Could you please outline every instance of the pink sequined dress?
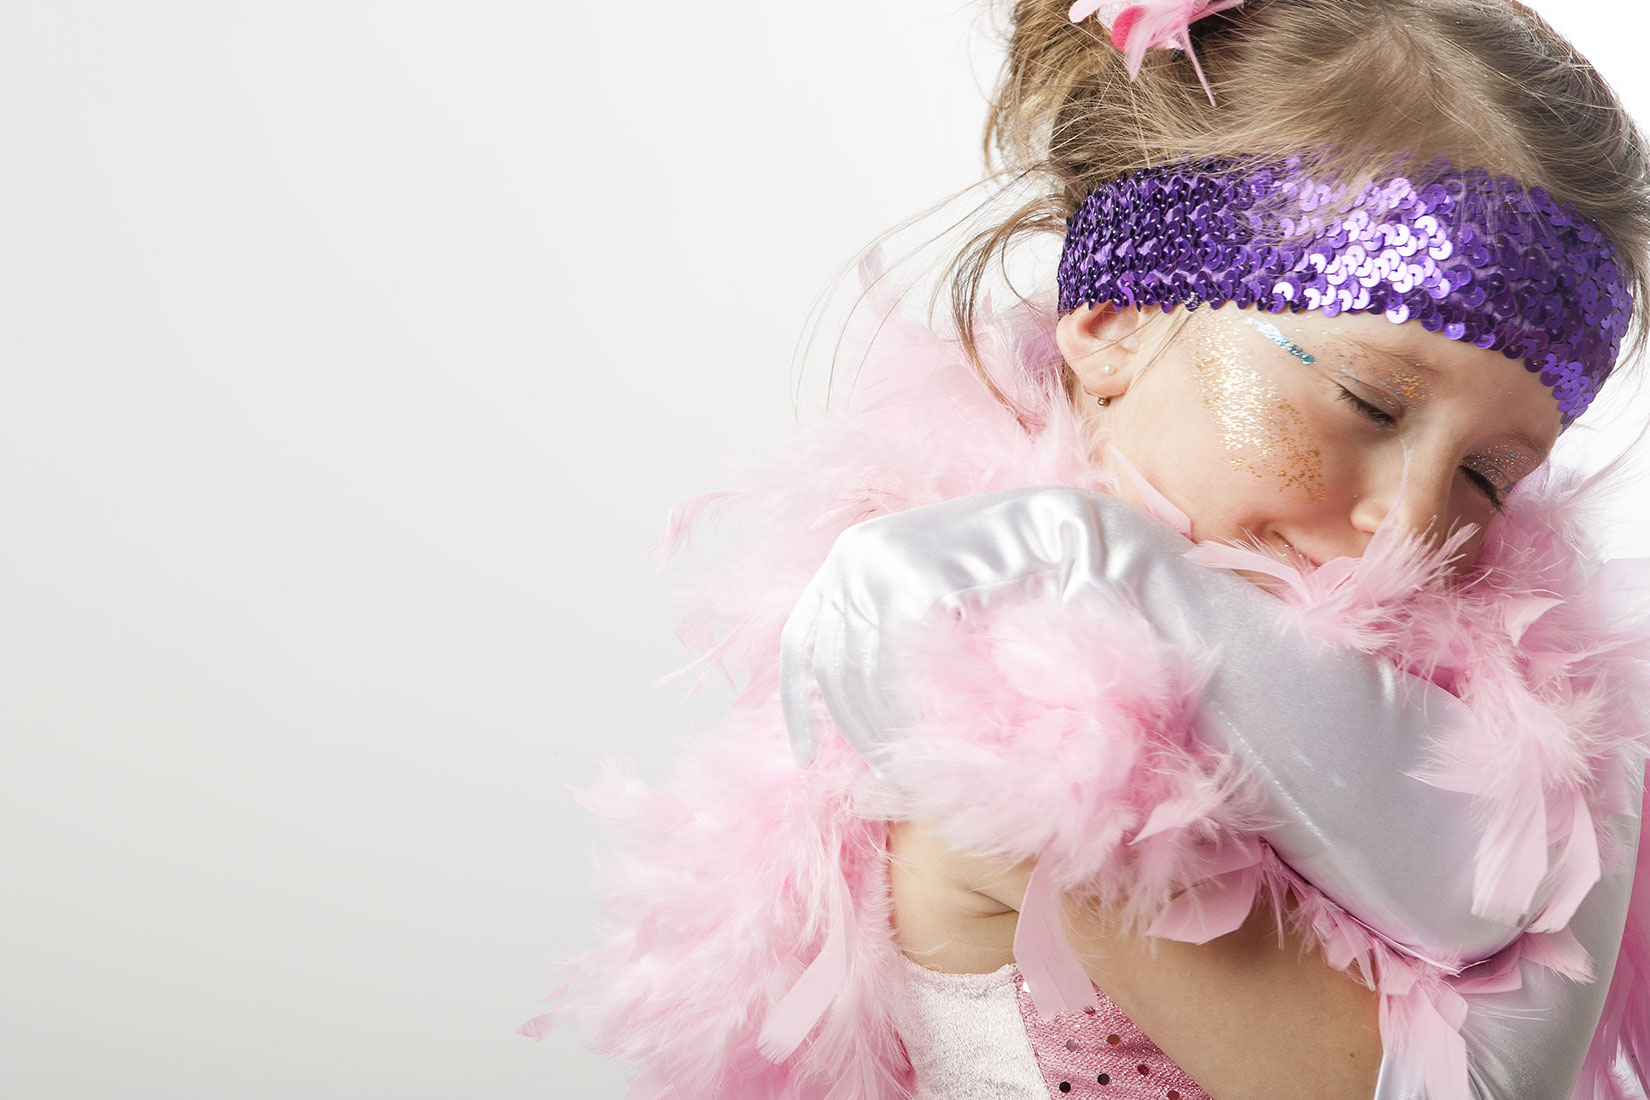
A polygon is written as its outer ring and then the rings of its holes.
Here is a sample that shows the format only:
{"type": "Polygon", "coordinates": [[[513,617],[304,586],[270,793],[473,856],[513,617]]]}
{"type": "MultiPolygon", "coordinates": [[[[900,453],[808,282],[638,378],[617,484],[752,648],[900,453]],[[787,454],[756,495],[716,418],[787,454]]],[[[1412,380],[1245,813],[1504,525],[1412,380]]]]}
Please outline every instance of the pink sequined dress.
{"type": "Polygon", "coordinates": [[[903,987],[897,1009],[898,1030],[916,1077],[913,1100],[1149,1100],[1210,1100],[1210,1096],[1159,1048],[1100,990],[1097,1005],[1083,1011],[1040,1018],[1027,994],[1023,977],[1012,964],[987,974],[953,974],[930,970],[902,956],[903,987]]]}

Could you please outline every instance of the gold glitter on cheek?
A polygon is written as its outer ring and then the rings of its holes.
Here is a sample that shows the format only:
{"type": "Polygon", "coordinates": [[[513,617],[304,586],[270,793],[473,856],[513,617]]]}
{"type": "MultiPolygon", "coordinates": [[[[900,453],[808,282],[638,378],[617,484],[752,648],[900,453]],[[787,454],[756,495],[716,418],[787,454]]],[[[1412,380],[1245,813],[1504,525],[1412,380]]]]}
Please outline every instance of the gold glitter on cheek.
{"type": "Polygon", "coordinates": [[[1260,478],[1278,482],[1284,489],[1298,494],[1307,502],[1323,501],[1325,495],[1321,451],[1302,442],[1308,435],[1302,415],[1269,383],[1230,338],[1208,323],[1201,325],[1196,340],[1196,372],[1204,405],[1220,428],[1224,448],[1235,469],[1246,470],[1260,478]]]}

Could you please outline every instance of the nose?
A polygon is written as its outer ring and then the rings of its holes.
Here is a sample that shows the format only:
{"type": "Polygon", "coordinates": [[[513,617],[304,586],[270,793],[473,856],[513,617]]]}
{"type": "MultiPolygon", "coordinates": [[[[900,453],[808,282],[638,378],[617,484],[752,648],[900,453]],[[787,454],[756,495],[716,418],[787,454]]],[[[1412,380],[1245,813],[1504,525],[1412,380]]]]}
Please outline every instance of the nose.
{"type": "Polygon", "coordinates": [[[1454,526],[1455,517],[1449,514],[1454,475],[1453,464],[1425,461],[1412,454],[1406,454],[1401,463],[1392,463],[1396,467],[1374,472],[1351,507],[1351,525],[1361,538],[1360,554],[1383,524],[1403,534],[1416,536],[1435,546],[1443,540],[1454,526]]]}

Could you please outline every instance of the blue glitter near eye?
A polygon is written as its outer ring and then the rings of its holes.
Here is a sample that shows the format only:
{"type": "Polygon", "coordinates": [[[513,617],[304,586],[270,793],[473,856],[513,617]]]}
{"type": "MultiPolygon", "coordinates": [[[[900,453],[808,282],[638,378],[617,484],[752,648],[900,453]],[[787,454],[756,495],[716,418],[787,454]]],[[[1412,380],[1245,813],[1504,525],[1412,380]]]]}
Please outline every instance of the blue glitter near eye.
{"type": "Polygon", "coordinates": [[[1316,362],[1315,357],[1291,341],[1273,324],[1250,317],[1245,317],[1244,322],[1257,330],[1263,335],[1303,363],[1310,365],[1316,362]]]}

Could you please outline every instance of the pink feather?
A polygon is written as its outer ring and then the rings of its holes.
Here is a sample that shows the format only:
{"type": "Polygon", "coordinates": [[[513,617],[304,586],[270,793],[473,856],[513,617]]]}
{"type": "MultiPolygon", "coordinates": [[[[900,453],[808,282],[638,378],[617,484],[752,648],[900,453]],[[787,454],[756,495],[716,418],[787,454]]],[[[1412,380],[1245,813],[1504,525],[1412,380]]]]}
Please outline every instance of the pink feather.
{"type": "Polygon", "coordinates": [[[1115,446],[1108,445],[1107,450],[1108,455],[1122,471],[1147,511],[1186,538],[1193,538],[1192,525],[1187,514],[1147,481],[1134,464],[1115,446]]]}
{"type": "Polygon", "coordinates": [[[1190,24],[1209,15],[1241,5],[1244,0],[1156,0],[1118,5],[1101,0],[1079,0],[1069,9],[1068,18],[1075,24],[1109,6],[1117,8],[1110,22],[1110,32],[1114,46],[1124,52],[1130,80],[1137,79],[1146,52],[1153,48],[1181,50],[1186,54],[1209,98],[1211,105],[1215,103],[1212,91],[1191,46],[1189,30],[1190,24]]]}
{"type": "Polygon", "coordinates": [[[1545,798],[1532,761],[1517,766],[1519,787],[1513,797],[1490,808],[1489,826],[1479,845],[1474,872],[1474,912],[1495,919],[1515,921],[1523,914],[1546,874],[1548,834],[1545,798]]]}
{"type": "MultiPolygon", "coordinates": [[[[1644,1095],[1642,1086],[1650,1080],[1650,845],[1641,841],[1636,854],[1633,885],[1622,943],[1598,1028],[1588,1052],[1576,1094],[1577,1100],[1637,1100],[1644,1095]],[[1622,1083],[1617,1068],[1624,1068],[1639,1087],[1630,1089],[1622,1083]]],[[[1650,814],[1650,789],[1641,791],[1641,815],[1650,814]]]]}
{"type": "MultiPolygon", "coordinates": [[[[891,774],[922,780],[891,790],[832,736],[807,770],[792,762],[776,699],[778,634],[798,595],[843,528],[871,516],[976,493],[1036,484],[1108,490],[1091,438],[1046,366],[1059,360],[1046,305],[984,318],[980,345],[992,379],[1016,407],[998,403],[952,343],[875,304],[854,398],[739,485],[678,516],[665,540],[676,547],[712,521],[733,533],[714,563],[676,562],[685,639],[743,687],[726,727],[690,746],[675,779],[656,788],[613,766],[583,799],[627,839],[599,868],[598,889],[610,926],[604,942],[565,966],[572,981],[526,1031],[572,1023],[598,1048],[639,1065],[633,1096],[686,1100],[882,1100],[906,1096],[910,1073],[889,1013],[897,971],[886,884],[886,820],[932,813],[953,845],[986,857],[1036,861],[1062,889],[1122,904],[1134,926],[1193,936],[1225,925],[1266,897],[1336,966],[1356,972],[1382,995],[1383,1039],[1435,1086],[1434,1100],[1464,1096],[1456,996],[1442,987],[1447,968],[1398,954],[1257,845],[1254,860],[1222,869],[1209,856],[1252,840],[1258,825],[1233,766],[1193,741],[1190,718],[1212,653],[1168,647],[1127,604],[1095,594],[1085,606],[1051,606],[1034,598],[934,632],[916,683],[922,725],[889,756],[891,774]]],[[[1432,552],[1414,541],[1380,534],[1362,559],[1305,572],[1269,562],[1283,602],[1307,629],[1431,679],[1458,696],[1465,717],[1441,737],[1431,780],[1470,794],[1485,829],[1478,868],[1491,904],[1529,904],[1550,875],[1552,921],[1613,850],[1599,822],[1622,802],[1621,762],[1643,751],[1642,613],[1621,602],[1637,581],[1631,569],[1594,574],[1579,536],[1589,485],[1527,479],[1487,537],[1479,570],[1452,585],[1448,561],[1460,538],[1432,552]],[[1529,594],[1559,601],[1533,615],[1529,594]]],[[[1641,877],[1587,1080],[1606,1090],[1618,1050],[1635,1066],[1650,1058],[1650,875],[1641,877]]],[[[1530,939],[1530,960],[1573,971],[1579,962],[1561,941],[1530,939]]],[[[1462,978],[1467,999],[1513,972],[1473,969],[1462,978]]],[[[1206,548],[1229,567],[1259,564],[1230,549],[1206,548]]]]}
{"type": "Polygon", "coordinates": [[[1562,601],[1554,598],[1527,595],[1513,598],[1507,602],[1504,618],[1509,637],[1515,645],[1521,641],[1528,627],[1553,607],[1560,605],[1562,601]]]}
{"type": "Polygon", "coordinates": [[[1537,964],[1573,981],[1590,982],[1594,975],[1592,962],[1587,952],[1569,928],[1550,933],[1529,933],[1519,944],[1522,959],[1537,964]]]}
{"type": "Polygon", "coordinates": [[[1247,868],[1212,879],[1184,891],[1167,903],[1146,931],[1146,935],[1197,944],[1204,943],[1237,930],[1251,914],[1260,884],[1258,868],[1247,868]]]}
{"type": "Polygon", "coordinates": [[[1569,836],[1557,863],[1557,875],[1553,890],[1542,912],[1530,927],[1532,933],[1556,933],[1565,927],[1586,895],[1600,878],[1602,871],[1598,838],[1591,810],[1581,792],[1577,791],[1571,796],[1569,836]]]}

